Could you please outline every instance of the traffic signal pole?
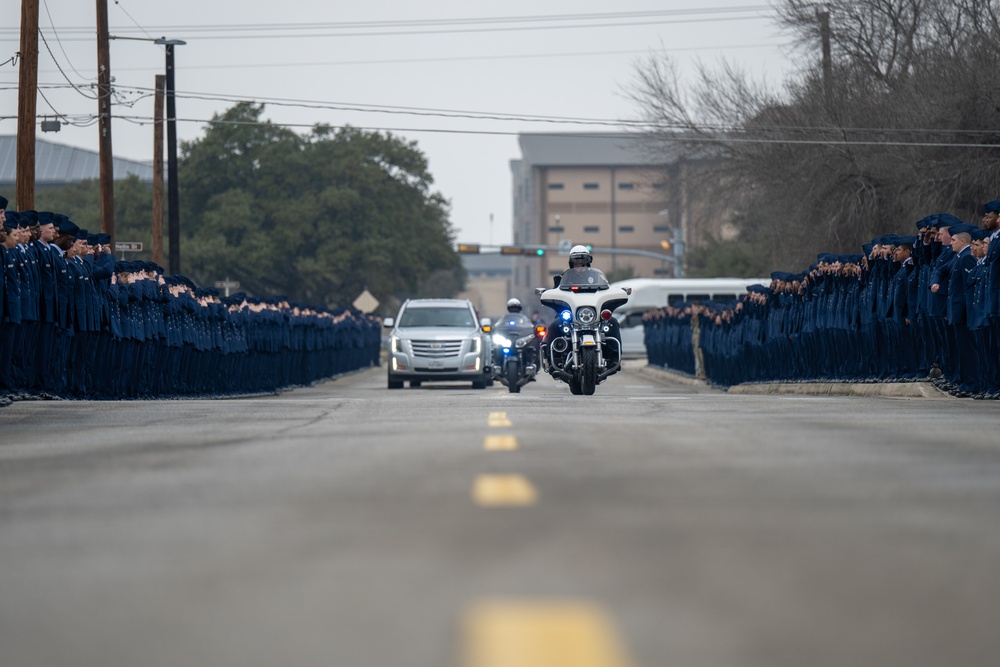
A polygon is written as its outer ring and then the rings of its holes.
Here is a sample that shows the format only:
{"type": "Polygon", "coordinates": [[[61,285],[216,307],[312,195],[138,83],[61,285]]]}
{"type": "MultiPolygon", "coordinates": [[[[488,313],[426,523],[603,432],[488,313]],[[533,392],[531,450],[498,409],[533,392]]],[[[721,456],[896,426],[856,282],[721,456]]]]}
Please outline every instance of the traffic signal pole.
{"type": "MultiPolygon", "coordinates": [[[[457,252],[461,254],[492,254],[515,255],[535,255],[542,257],[551,252],[557,252],[561,250],[560,246],[544,245],[521,245],[499,246],[486,246],[478,244],[458,244],[457,252]]],[[[677,262],[678,258],[673,255],[670,255],[637,249],[590,247],[590,251],[597,254],[608,255],[629,255],[646,257],[668,262],[677,262]]]]}

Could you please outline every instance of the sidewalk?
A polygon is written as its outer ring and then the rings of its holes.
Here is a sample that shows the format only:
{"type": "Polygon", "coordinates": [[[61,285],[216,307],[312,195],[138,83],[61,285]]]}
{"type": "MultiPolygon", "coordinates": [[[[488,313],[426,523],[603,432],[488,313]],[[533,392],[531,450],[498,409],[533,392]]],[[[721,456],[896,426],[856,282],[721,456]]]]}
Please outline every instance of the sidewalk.
{"type": "Polygon", "coordinates": [[[711,385],[702,379],[661,367],[650,365],[644,360],[627,360],[624,365],[626,369],[632,370],[650,379],[707,388],[732,394],[751,395],[755,394],[774,395],[858,396],[904,398],[955,398],[946,392],[939,390],[931,381],[870,383],[834,382],[769,382],[740,384],[724,389],[711,385]]]}

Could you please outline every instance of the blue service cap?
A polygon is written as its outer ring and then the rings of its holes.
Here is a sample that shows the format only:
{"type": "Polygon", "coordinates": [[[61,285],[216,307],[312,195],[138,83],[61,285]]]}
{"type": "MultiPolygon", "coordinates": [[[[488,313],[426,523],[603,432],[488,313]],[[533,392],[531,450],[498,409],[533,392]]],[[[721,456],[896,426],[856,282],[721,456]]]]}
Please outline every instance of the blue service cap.
{"type": "Polygon", "coordinates": [[[966,223],[961,223],[952,225],[949,229],[949,234],[953,236],[959,233],[966,233],[970,234],[979,228],[977,226],[966,223]]]}
{"type": "Polygon", "coordinates": [[[874,248],[874,243],[867,243],[862,245],[862,249],[865,256],[869,256],[874,248]]]}
{"type": "Polygon", "coordinates": [[[7,211],[5,219],[3,225],[4,229],[9,230],[15,229],[19,226],[20,218],[18,213],[11,211],[7,211]]]}
{"type": "Polygon", "coordinates": [[[922,218],[916,222],[916,226],[918,230],[928,228],[934,226],[934,223],[937,217],[936,215],[929,215],[922,218]]]}
{"type": "Polygon", "coordinates": [[[939,227],[949,227],[964,223],[954,215],[944,213],[946,214],[938,214],[937,225],[939,227]]]}
{"type": "Polygon", "coordinates": [[[78,228],[75,234],[75,240],[82,240],[86,241],[89,235],[88,230],[80,228],[78,228]]]}
{"type": "Polygon", "coordinates": [[[1000,200],[993,200],[984,204],[983,209],[984,214],[995,212],[1000,213],[1000,200]]]}
{"type": "Polygon", "coordinates": [[[110,234],[102,234],[97,234],[98,243],[102,245],[109,245],[111,242],[111,238],[110,234]]]}
{"type": "Polygon", "coordinates": [[[79,229],[79,227],[67,217],[63,215],[57,215],[55,224],[57,229],[62,233],[68,236],[75,236],[75,235],[79,229]]]}
{"type": "Polygon", "coordinates": [[[970,233],[971,239],[974,241],[978,240],[982,240],[990,236],[991,232],[987,229],[977,228],[976,230],[970,233]]]}
{"type": "Polygon", "coordinates": [[[20,218],[20,226],[25,227],[33,226],[38,223],[38,215],[37,211],[31,210],[27,210],[19,212],[20,218]]]}

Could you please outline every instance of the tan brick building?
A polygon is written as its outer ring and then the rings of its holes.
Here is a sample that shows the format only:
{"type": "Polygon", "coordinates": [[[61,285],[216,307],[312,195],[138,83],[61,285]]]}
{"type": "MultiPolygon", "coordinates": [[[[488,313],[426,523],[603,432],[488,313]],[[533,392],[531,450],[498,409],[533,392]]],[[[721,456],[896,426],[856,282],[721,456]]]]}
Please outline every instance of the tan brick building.
{"type": "MultiPolygon", "coordinates": [[[[511,161],[513,188],[513,241],[515,245],[563,246],[580,244],[594,246],[595,264],[614,279],[630,272],[635,277],[684,277],[683,257],[685,245],[701,245],[710,233],[722,238],[732,237],[732,230],[722,220],[731,218],[731,212],[721,215],[711,212],[712,204],[699,195],[695,174],[704,160],[686,158],[678,149],[677,154],[650,158],[642,149],[639,136],[623,133],[593,134],[524,134],[519,137],[522,159],[511,161]]],[[[514,258],[512,282],[513,295],[523,299],[530,297],[534,287],[551,285],[551,276],[562,272],[567,267],[566,253],[548,252],[543,256],[529,255],[514,258]]]]}

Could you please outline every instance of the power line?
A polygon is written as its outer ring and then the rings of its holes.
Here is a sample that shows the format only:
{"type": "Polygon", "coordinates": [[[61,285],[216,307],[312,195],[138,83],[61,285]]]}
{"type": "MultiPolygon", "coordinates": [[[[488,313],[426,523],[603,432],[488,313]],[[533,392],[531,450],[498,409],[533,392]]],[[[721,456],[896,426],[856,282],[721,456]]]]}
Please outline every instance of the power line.
{"type": "MultiPolygon", "coordinates": [[[[753,44],[713,46],[680,47],[650,50],[641,50],[574,52],[527,54],[511,54],[491,56],[455,56],[436,58],[410,58],[367,60],[346,60],[338,61],[281,63],[277,62],[218,65],[209,65],[185,64],[184,70],[250,69],[301,67],[418,64],[424,63],[488,61],[527,59],[598,57],[621,55],[639,55],[675,52],[718,51],[723,50],[765,48],[776,46],[768,43],[753,44]]],[[[155,71],[156,67],[116,67],[116,72],[137,71],[155,71]]]]}
{"type": "MultiPolygon", "coordinates": [[[[232,103],[246,103],[270,106],[359,113],[378,113],[424,117],[457,118],[474,120],[629,127],[646,130],[687,130],[736,134],[743,133],[744,129],[736,126],[703,124],[695,126],[676,124],[663,124],[654,121],[509,113],[356,103],[346,103],[288,98],[271,98],[267,97],[247,98],[238,96],[192,92],[176,92],[177,98],[232,103]]],[[[996,130],[951,129],[947,128],[883,128],[775,125],[754,127],[754,131],[764,133],[786,132],[803,134],[836,133],[895,135],[919,134],[926,135],[993,136],[996,130]]],[[[129,103],[130,107],[140,100],[151,96],[155,92],[152,88],[122,86],[120,91],[142,93],[139,97],[129,103]]],[[[39,89],[67,88],[64,84],[40,84],[39,89]]],[[[317,123],[302,123],[294,126],[311,127],[317,123]]],[[[824,140],[816,140],[822,143],[831,143],[824,140]]],[[[770,141],[761,138],[760,142],[770,141]]]]}
{"type": "MultiPolygon", "coordinates": [[[[521,17],[482,19],[454,19],[401,22],[391,21],[359,23],[275,24],[204,26],[166,26],[151,29],[163,32],[197,34],[201,40],[268,39],[290,39],[336,37],[414,36],[423,35],[452,34],[626,27],[656,25],[703,23],[743,20],[759,20],[768,18],[769,6],[755,6],[713,10],[680,10],[638,13],[589,15],[583,14],[549,18],[543,17],[521,17]],[[584,21],[593,21],[595,16],[602,19],[617,17],[601,23],[580,23],[584,21]],[[298,34],[272,34],[278,30],[299,31],[298,34]],[[642,20],[623,20],[633,16],[643,16],[642,20]],[[721,13],[744,14],[733,16],[716,16],[721,13]],[[675,18],[682,15],[695,16],[695,18],[675,18]],[[318,30],[333,30],[337,32],[314,32],[318,30]],[[539,23],[543,25],[531,25],[527,22],[539,23]],[[713,14],[709,16],[696,16],[700,14],[713,14]],[[459,26],[433,28],[439,26],[459,26]]],[[[90,30],[81,28],[70,28],[62,30],[82,35],[90,30]]],[[[129,28],[116,28],[115,33],[126,34],[135,31],[129,28]]],[[[82,36],[71,41],[86,41],[87,37],[82,36]]],[[[0,29],[0,34],[10,31],[0,29]]]]}
{"type": "Polygon", "coordinates": [[[71,87],[77,92],[88,99],[97,99],[97,95],[89,95],[82,90],[80,86],[71,81],[53,54],[43,31],[40,28],[38,32],[49,54],[57,68],[69,85],[71,87]]]}
{"type": "MultiPolygon", "coordinates": [[[[468,26],[506,24],[573,22],[692,16],[710,16],[722,14],[741,14],[770,13],[774,11],[768,4],[748,6],[708,7],[646,11],[535,15],[418,19],[406,19],[342,22],[280,22],[249,24],[182,24],[154,26],[150,29],[156,32],[189,33],[214,31],[221,32],[239,32],[254,31],[267,32],[281,30],[340,30],[406,28],[464,25],[468,26]]],[[[65,33],[89,34],[94,30],[90,25],[63,28],[65,33]]],[[[134,29],[116,27],[115,32],[134,32],[134,29]]],[[[16,28],[0,29],[0,33],[9,32],[16,34],[16,28]]],[[[148,35],[145,29],[138,25],[129,15],[140,31],[148,35]]]]}
{"type": "MultiPolygon", "coordinates": [[[[74,67],[72,62],[65,50],[56,28],[47,4],[46,0],[43,0],[42,4],[44,7],[49,20],[49,24],[55,37],[60,49],[68,64],[75,74],[81,78],[86,78],[74,67]]],[[[51,57],[52,54],[46,42],[47,51],[48,49],[51,57]]],[[[42,35],[43,39],[44,42],[44,35],[42,35]]],[[[52,60],[55,60],[54,55],[52,60]]],[[[39,33],[42,34],[40,29],[39,33]]]]}
{"type": "MultiPolygon", "coordinates": [[[[773,139],[743,138],[730,136],[717,138],[686,136],[676,138],[678,142],[723,144],[728,143],[810,145],[835,147],[840,146],[901,147],[934,148],[982,148],[991,149],[1000,148],[999,143],[909,142],[902,141],[795,139],[773,139]]],[[[525,132],[519,131],[485,130],[469,130],[449,128],[427,128],[344,125],[336,125],[320,123],[296,123],[268,121],[269,125],[286,128],[312,128],[321,125],[335,129],[350,129],[375,132],[419,133],[495,136],[520,136],[525,132]]],[[[261,125],[255,121],[234,121],[215,119],[191,118],[176,118],[177,122],[198,123],[212,125],[250,126],[261,125]]],[[[587,132],[576,135],[563,132],[556,133],[532,132],[533,135],[560,137],[578,136],[588,138],[600,137],[613,138],[621,138],[621,132],[612,133],[603,135],[598,132],[587,132]]],[[[152,123],[155,119],[150,116],[127,116],[119,115],[115,118],[141,125],[152,123]]],[[[639,140],[644,139],[644,134],[637,132],[634,139],[639,140]]],[[[14,117],[0,117],[6,119],[14,117]]]]}

